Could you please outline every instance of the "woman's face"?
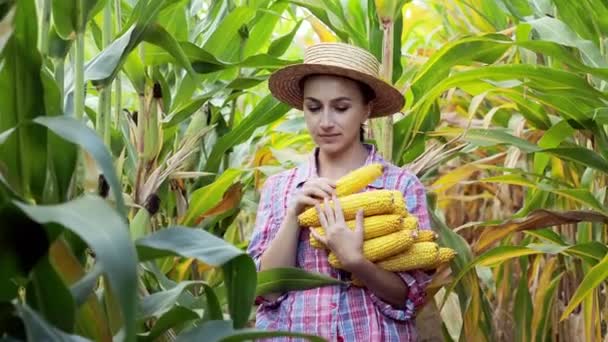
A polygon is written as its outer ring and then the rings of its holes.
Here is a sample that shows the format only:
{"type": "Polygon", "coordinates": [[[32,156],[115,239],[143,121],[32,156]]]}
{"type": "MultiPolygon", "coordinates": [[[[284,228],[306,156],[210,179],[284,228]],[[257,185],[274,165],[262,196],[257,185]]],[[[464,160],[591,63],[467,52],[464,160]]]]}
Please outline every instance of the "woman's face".
{"type": "Polygon", "coordinates": [[[359,140],[360,126],[369,116],[369,105],[365,104],[363,96],[357,83],[351,79],[328,75],[314,75],[305,80],[303,92],[303,107],[306,124],[313,139],[320,149],[328,153],[341,152],[359,140]]]}

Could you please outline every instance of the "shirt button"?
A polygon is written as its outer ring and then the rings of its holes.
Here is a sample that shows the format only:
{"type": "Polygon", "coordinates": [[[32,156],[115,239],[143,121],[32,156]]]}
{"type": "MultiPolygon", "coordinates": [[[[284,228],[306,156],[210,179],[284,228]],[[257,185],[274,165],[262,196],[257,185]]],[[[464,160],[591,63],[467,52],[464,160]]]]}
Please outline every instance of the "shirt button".
{"type": "Polygon", "coordinates": [[[330,306],[331,309],[334,309],[338,306],[334,303],[331,303],[330,306]]]}

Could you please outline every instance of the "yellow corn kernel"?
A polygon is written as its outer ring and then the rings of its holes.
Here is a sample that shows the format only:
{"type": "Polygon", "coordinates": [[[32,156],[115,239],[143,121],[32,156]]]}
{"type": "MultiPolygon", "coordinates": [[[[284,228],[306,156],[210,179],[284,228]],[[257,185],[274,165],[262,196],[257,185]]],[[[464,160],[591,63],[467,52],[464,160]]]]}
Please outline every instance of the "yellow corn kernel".
{"type": "MultiPolygon", "coordinates": [[[[343,212],[344,218],[346,221],[355,219],[356,213],[359,209],[363,209],[365,217],[392,213],[394,209],[393,201],[395,190],[374,190],[361,193],[352,194],[339,199],[343,212]]],[[[299,225],[307,227],[319,227],[320,223],[316,208],[313,207],[306,210],[298,216],[299,225]]],[[[333,208],[333,200],[328,202],[333,208]]]]}
{"type": "Polygon", "coordinates": [[[404,252],[385,259],[377,263],[378,266],[388,271],[395,272],[399,272],[425,268],[433,265],[437,262],[439,255],[439,246],[434,242],[422,242],[418,243],[415,243],[408,249],[404,252]]]}
{"type": "Polygon", "coordinates": [[[400,191],[396,190],[398,197],[396,194],[394,201],[394,205],[395,207],[393,213],[396,214],[400,215],[405,218],[409,216],[409,215],[403,195],[400,191]]]}
{"type": "Polygon", "coordinates": [[[371,164],[361,167],[351,172],[337,180],[336,185],[336,196],[341,197],[356,193],[366,188],[367,185],[371,183],[377,178],[382,175],[384,168],[382,164],[378,163],[371,164]]]}
{"type": "MultiPolygon", "coordinates": [[[[399,230],[399,231],[386,235],[365,241],[363,245],[363,254],[366,259],[373,262],[386,259],[387,258],[405,251],[413,245],[414,239],[411,231],[403,230],[399,230]]],[[[339,260],[335,254],[331,252],[328,257],[329,264],[336,268],[343,268],[339,260]]]]}
{"type": "Polygon", "coordinates": [[[417,230],[417,236],[415,239],[415,243],[426,242],[432,242],[436,240],[437,238],[437,234],[433,231],[429,229],[424,229],[420,230],[417,230]]]}
{"type": "Polygon", "coordinates": [[[424,268],[427,269],[433,269],[437,268],[442,265],[451,262],[453,258],[457,255],[456,251],[450,248],[444,247],[440,247],[438,251],[438,255],[437,259],[434,264],[431,265],[427,267],[424,268]]]}
{"type": "Polygon", "coordinates": [[[403,224],[402,229],[407,230],[413,230],[418,228],[418,220],[415,216],[411,215],[408,215],[403,218],[403,224]]]}
{"type": "MultiPolygon", "coordinates": [[[[364,219],[364,239],[367,240],[395,232],[402,229],[402,216],[392,214],[390,215],[377,215],[366,217],[364,219]]],[[[310,243],[313,248],[324,248],[326,247],[311,234],[310,235],[310,243]]],[[[354,230],[356,225],[356,219],[354,220],[350,220],[346,222],[347,226],[352,230],[354,230]]],[[[314,227],[315,231],[321,236],[325,236],[325,230],[321,227],[314,227]]]]}

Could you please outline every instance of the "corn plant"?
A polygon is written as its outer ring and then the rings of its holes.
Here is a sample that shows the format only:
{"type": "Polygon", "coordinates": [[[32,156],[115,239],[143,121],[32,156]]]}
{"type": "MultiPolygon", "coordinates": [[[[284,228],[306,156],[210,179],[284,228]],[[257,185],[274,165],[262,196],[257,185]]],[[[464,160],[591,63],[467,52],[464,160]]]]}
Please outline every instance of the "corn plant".
{"type": "MultiPolygon", "coordinates": [[[[0,99],[0,203],[2,258],[0,331],[3,337],[20,340],[186,340],[207,338],[239,340],[275,336],[300,336],[316,342],[321,338],[298,333],[260,331],[249,328],[255,295],[335,284],[337,280],[295,269],[279,269],[257,273],[252,259],[239,247],[222,239],[226,233],[234,235],[243,186],[253,187],[258,169],[231,167],[228,151],[252,138],[255,131],[282,116],[288,109],[268,96],[247,102],[248,108],[237,108],[247,90],[263,81],[268,71],[292,62],[281,58],[287,49],[289,34],[261,50],[286,6],[278,2],[260,1],[245,7],[231,2],[145,1],[24,1],[0,2],[0,83],[5,91],[0,99]]],[[[239,243],[243,238],[227,239],[239,243]]]]}

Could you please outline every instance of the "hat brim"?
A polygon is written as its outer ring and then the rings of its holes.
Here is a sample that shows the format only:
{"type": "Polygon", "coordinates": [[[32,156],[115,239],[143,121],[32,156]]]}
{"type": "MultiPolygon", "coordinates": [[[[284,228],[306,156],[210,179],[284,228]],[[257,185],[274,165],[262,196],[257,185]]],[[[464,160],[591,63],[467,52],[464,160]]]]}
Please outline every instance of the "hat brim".
{"type": "Polygon", "coordinates": [[[334,75],[348,78],[365,83],[374,90],[376,97],[373,102],[370,117],[379,117],[393,114],[399,112],[403,107],[405,103],[405,99],[399,91],[389,84],[376,77],[350,69],[340,67],[331,65],[313,64],[297,64],[285,67],[273,73],[269,79],[269,88],[271,93],[279,100],[299,110],[303,110],[303,99],[302,92],[300,88],[300,82],[304,77],[315,74],[323,74],[334,75]]]}

